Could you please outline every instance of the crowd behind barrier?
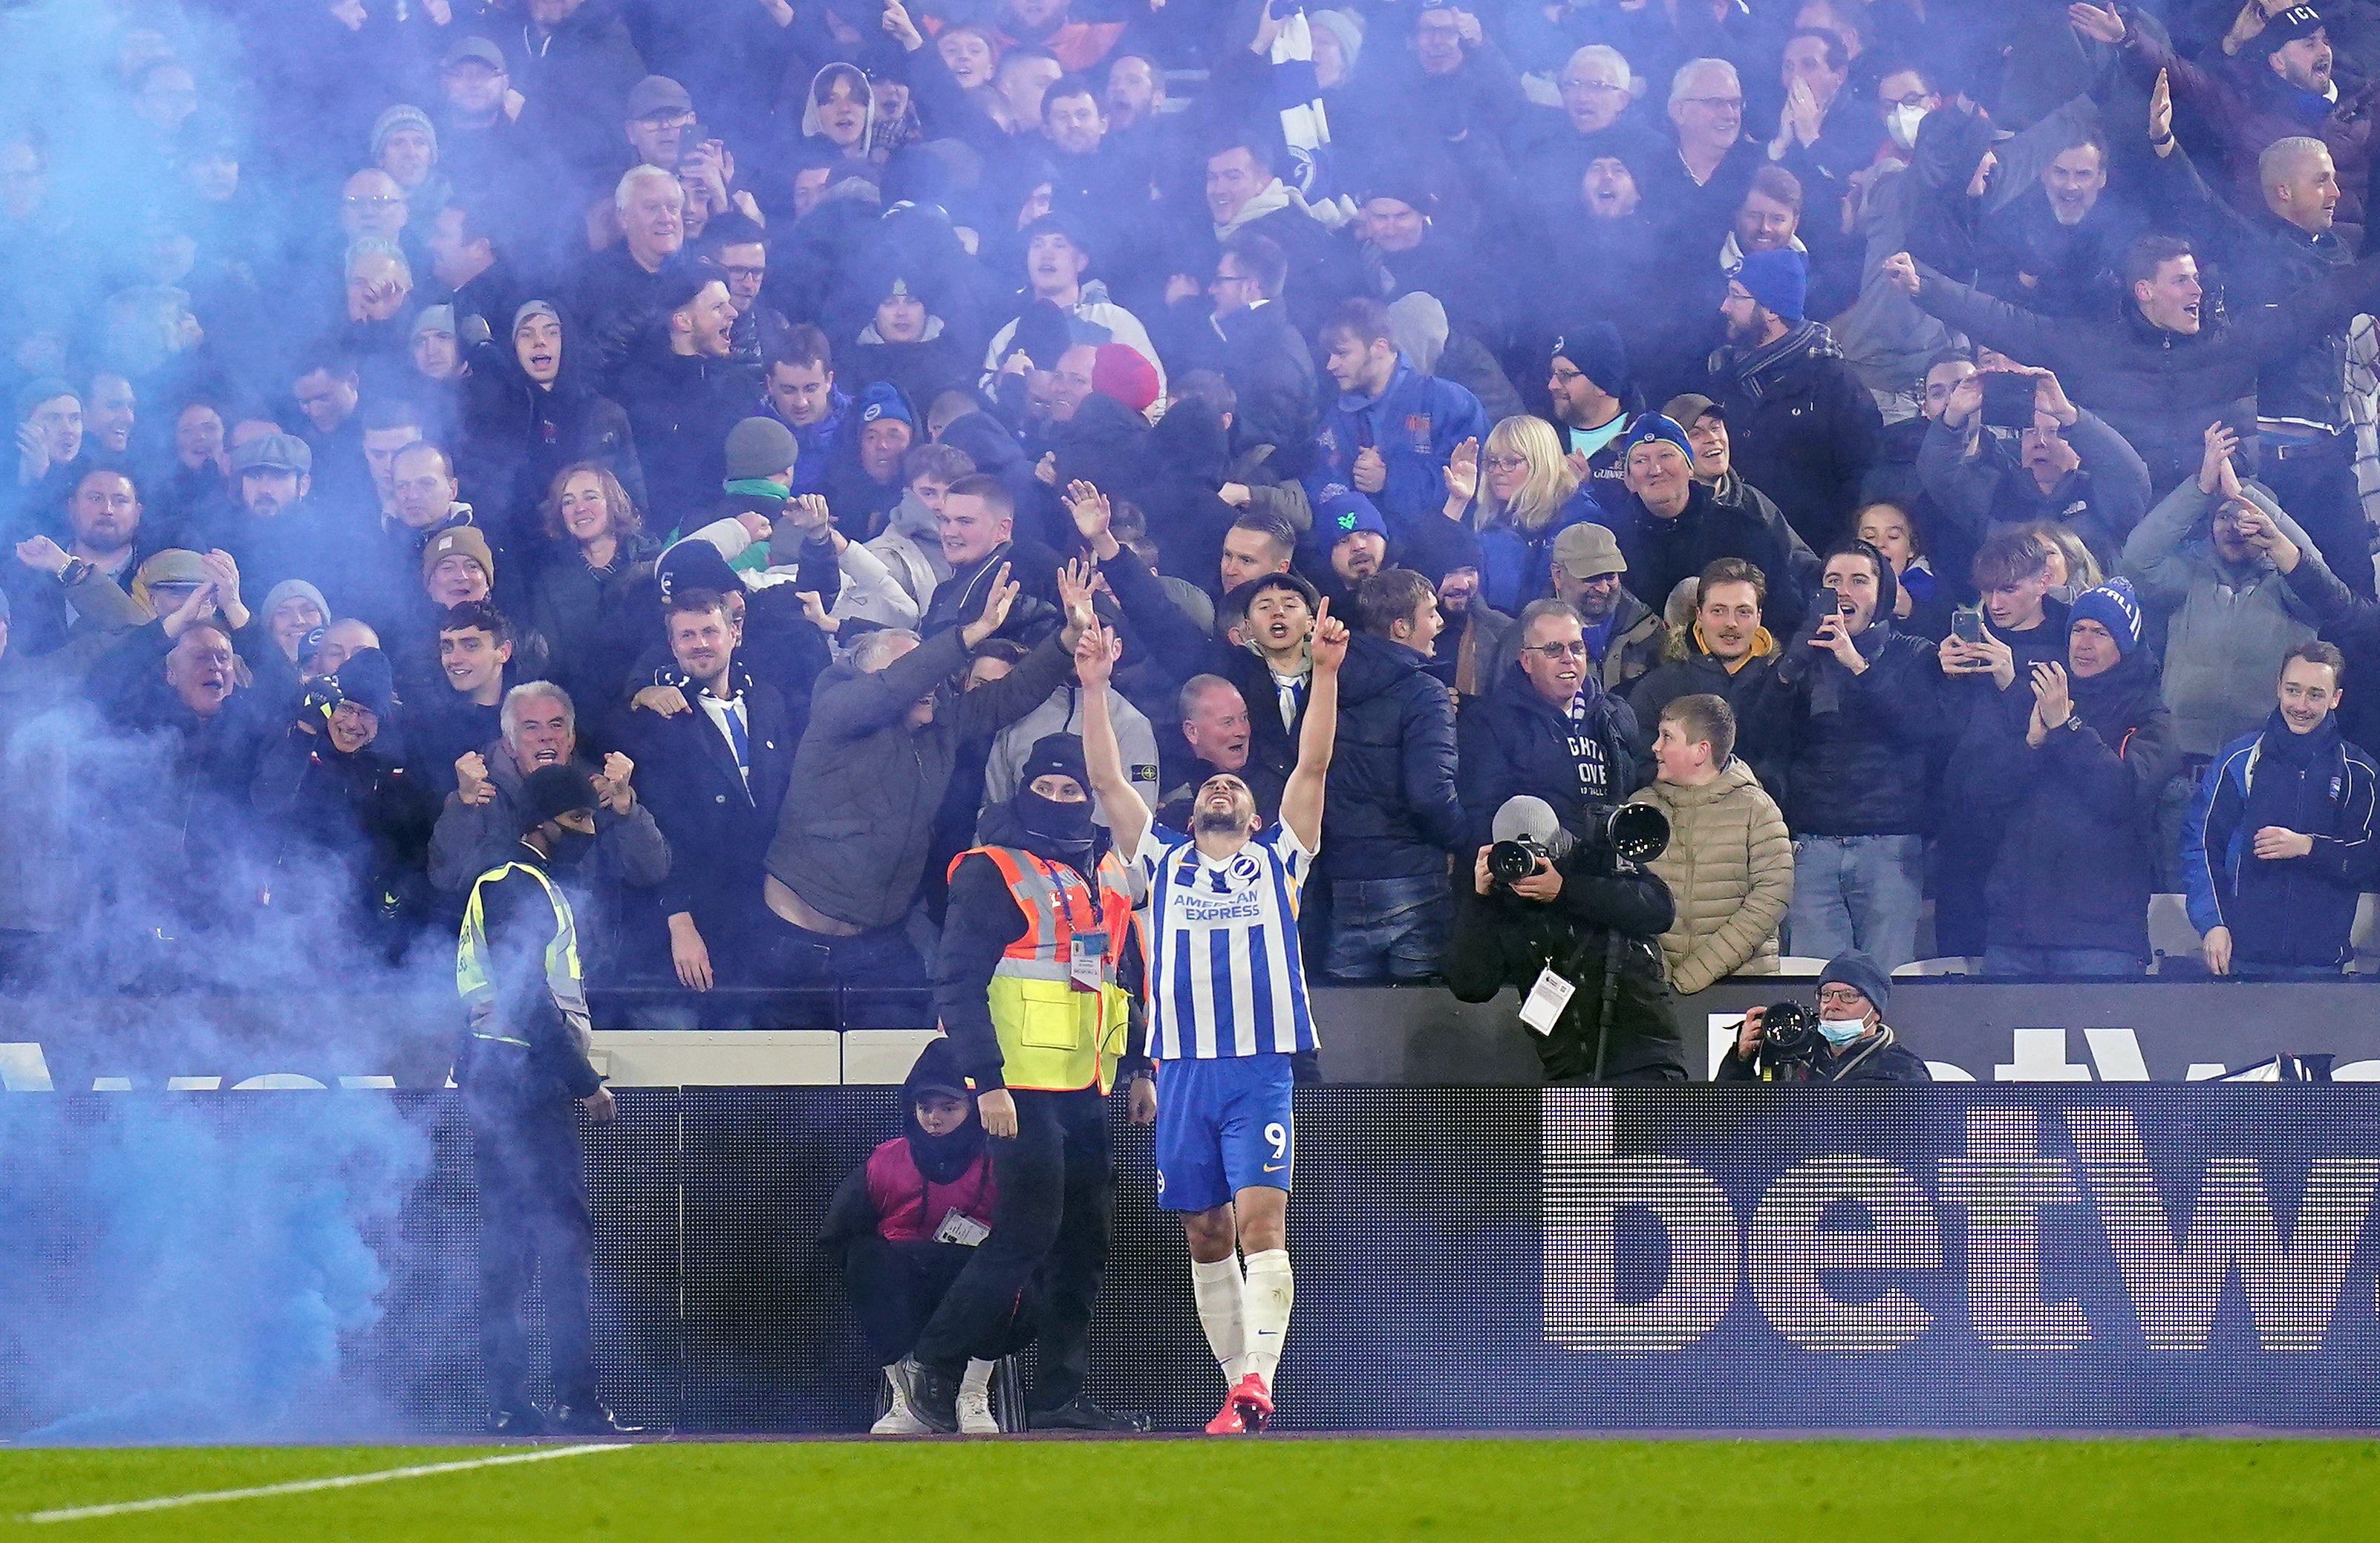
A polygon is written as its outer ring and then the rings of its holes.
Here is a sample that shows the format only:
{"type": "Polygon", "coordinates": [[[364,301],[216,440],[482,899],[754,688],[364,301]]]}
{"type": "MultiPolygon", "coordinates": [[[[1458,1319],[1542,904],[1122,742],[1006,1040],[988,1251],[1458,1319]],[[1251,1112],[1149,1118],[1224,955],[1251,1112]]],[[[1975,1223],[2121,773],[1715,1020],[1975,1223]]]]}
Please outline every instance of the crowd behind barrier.
{"type": "MultiPolygon", "coordinates": [[[[530,825],[533,773],[576,765],[600,796],[594,840],[565,879],[589,976],[601,986],[926,988],[950,872],[1048,735],[1080,731],[1085,694],[1065,645],[1092,616],[1123,640],[1106,699],[1131,783],[1173,825],[1209,776],[1238,777],[1270,820],[1294,761],[1321,614],[1350,626],[1321,851],[1299,924],[1317,983],[1529,984],[1465,945],[1538,912],[1630,941],[1620,1004],[1673,997],[1699,1075],[1697,1004],[1724,978],[1858,950],[1884,972],[1942,956],[1998,978],[2328,979],[2357,953],[2359,897],[2380,885],[2374,437],[2369,27],[2303,6],[1934,9],[1879,0],[1154,5],[1137,0],[469,0],[12,10],[0,144],[0,339],[18,430],[0,589],[0,971],[23,989],[146,994],[449,981],[468,895],[530,825]],[[1485,856],[1512,799],[1541,800],[1560,846],[1633,799],[1667,816],[1667,851],[1559,893],[1496,889],[1485,856]]],[[[1561,1056],[1556,1079],[1628,1068],[1561,1056]]]]}

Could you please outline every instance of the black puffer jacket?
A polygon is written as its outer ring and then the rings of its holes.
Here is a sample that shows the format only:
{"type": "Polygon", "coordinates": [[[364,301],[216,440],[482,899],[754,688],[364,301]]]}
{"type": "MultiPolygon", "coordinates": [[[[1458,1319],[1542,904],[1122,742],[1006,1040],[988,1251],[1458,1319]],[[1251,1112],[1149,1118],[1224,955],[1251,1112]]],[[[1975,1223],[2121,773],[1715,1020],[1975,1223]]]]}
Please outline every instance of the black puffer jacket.
{"type": "Polygon", "coordinates": [[[1443,872],[1446,853],[1461,848],[1463,837],[1463,808],[1457,795],[1455,715],[1452,693],[1426,672],[1427,657],[1396,642],[1369,634],[1354,636],[1341,674],[1336,743],[1328,780],[1325,818],[1327,871],[1332,880],[1366,880],[1425,876],[1443,872]]]}
{"type": "Polygon", "coordinates": [[[1750,562],[1761,570],[1767,587],[1762,619],[1778,635],[1786,636],[1802,624],[1808,604],[1796,573],[1807,568],[1795,561],[1789,532],[1771,531],[1755,507],[1722,503],[1706,483],[1693,483],[1686,508],[1672,519],[1655,516],[1633,492],[1621,495],[1609,517],[1627,566],[1624,581],[1629,590],[1652,606],[1660,607],[1680,580],[1697,576],[1712,562],[1729,556],[1750,562]]]}
{"type": "Polygon", "coordinates": [[[1858,676],[1800,637],[1787,648],[1762,702],[1755,737],[1787,746],[1783,810],[1794,835],[1923,834],[1929,830],[1933,803],[1928,795],[1930,754],[1949,723],[1937,649],[1921,638],[1901,634],[1888,623],[1876,623],[1853,639],[1869,666],[1858,676]]]}
{"type": "Polygon", "coordinates": [[[2115,949],[2147,956],[2145,917],[2153,885],[2152,832],[2158,796],[2180,759],[2169,711],[2161,704],[2156,661],[2145,647],[2137,649],[2099,677],[2070,680],[2078,728],[2056,728],[2037,749],[2025,742],[2034,699],[2030,690],[2007,692],[1971,718],[1946,783],[1947,807],[1995,811],[2002,820],[2003,832],[1985,888],[1989,942],[2007,946],[2115,949]]]}
{"type": "Polygon", "coordinates": [[[1547,801],[1565,829],[1579,836],[1587,827],[1586,768],[1600,766],[1604,789],[1599,802],[1621,803],[1645,780],[1632,747],[1638,738],[1635,716],[1621,698],[1603,692],[1587,674],[1588,705],[1584,723],[1573,725],[1567,714],[1541,696],[1517,662],[1508,668],[1493,691],[1466,710],[1460,724],[1460,789],[1468,830],[1466,846],[1486,845],[1496,811],[1511,797],[1528,795],[1547,801]]]}

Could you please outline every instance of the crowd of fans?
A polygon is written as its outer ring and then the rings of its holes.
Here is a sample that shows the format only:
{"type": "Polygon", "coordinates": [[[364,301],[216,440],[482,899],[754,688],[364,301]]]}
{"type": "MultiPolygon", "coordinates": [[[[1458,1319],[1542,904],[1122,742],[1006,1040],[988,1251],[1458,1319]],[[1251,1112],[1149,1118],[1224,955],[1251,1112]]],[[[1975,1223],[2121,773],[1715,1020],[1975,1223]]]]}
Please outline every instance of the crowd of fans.
{"type": "Polygon", "coordinates": [[[528,773],[581,762],[603,797],[579,928],[598,977],[714,985],[917,984],[946,869],[1042,736],[1081,724],[1067,638],[1097,611],[1126,641],[1110,705],[1134,782],[1169,819],[1213,770],[1242,775],[1269,818],[1295,754],[1311,628],[1326,606],[1353,626],[1320,864],[1302,918],[1313,966],[1332,981],[1430,979],[1495,809],[1531,794],[1574,829],[1632,796],[1670,814],[1668,966],[1680,991],[1791,954],[1967,955],[2018,975],[2138,974],[2152,893],[2181,891],[2216,972],[2337,973],[2361,892],[2380,882],[2372,759],[2380,650],[2372,541],[2380,260],[2356,261],[2373,178],[2374,6],[2179,0],[2140,9],[1878,0],[1352,0],[1338,9],[1257,0],[120,0],[79,8],[46,67],[55,94],[0,109],[0,330],[18,428],[0,678],[0,937],[27,956],[155,974],[273,910],[323,917],[371,957],[451,950],[464,892],[519,838],[528,773]],[[140,773],[95,772],[96,747],[131,746],[140,773]]]}

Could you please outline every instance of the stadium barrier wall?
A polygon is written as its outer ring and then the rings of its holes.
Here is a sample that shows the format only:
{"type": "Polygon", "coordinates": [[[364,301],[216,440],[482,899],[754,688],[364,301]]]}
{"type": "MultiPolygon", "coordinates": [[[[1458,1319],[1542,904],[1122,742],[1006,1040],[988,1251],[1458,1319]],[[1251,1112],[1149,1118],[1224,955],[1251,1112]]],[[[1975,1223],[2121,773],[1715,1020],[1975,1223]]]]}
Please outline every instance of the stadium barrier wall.
{"type": "MultiPolygon", "coordinates": [[[[2355,1087],[2043,1087],[1810,1090],[1761,1087],[1633,1091],[1323,1087],[1299,1091],[1297,1193],[1289,1215],[1299,1298],[1279,1384],[1288,1429],[1877,1430],[2346,1429],[2380,1426],[2380,1318],[2371,1214],[2380,1182],[2380,1100],[2355,1087]]],[[[618,1125],[589,1132],[601,1366],[624,1416],[691,1433],[856,1432],[872,1417],[878,1376],[854,1328],[841,1280],[813,1243],[834,1186],[896,1127],[892,1088],[770,1088],[627,1092],[618,1125]]],[[[472,1301],[477,1229],[467,1139],[453,1095],[328,1094],[395,1100],[433,1137],[433,1170],[375,1241],[389,1276],[379,1324],[349,1338],[336,1407],[379,1410],[392,1427],[433,1433],[470,1431],[480,1405],[472,1301]]],[[[1155,1210],[1148,1132],[1119,1125],[1115,1241],[1093,1348],[1093,1394],[1190,1430],[1209,1415],[1223,1386],[1198,1330],[1178,1224],[1155,1210]]],[[[76,1272],[105,1268],[104,1253],[75,1245],[91,1220],[61,1200],[17,1242],[42,1249],[49,1287],[8,1306],[0,1331],[0,1436],[14,1436],[63,1412],[13,1373],[31,1335],[75,1333],[76,1272]]],[[[81,1142],[150,1098],[0,1100],[0,1135],[81,1142]]],[[[283,1098],[182,1100],[260,1141],[293,1111],[283,1098]]]]}
{"type": "MultiPolygon", "coordinates": [[[[2308,983],[2180,981],[2025,983],[1951,978],[1896,981],[1888,1018],[1943,1080],[1984,1082],[2199,1081],[2249,1069],[2280,1055],[2328,1055],[2338,1080],[2380,1080],[2380,985],[2362,980],[2308,983]]],[[[0,999],[0,1088],[18,1091],[320,1087],[443,1087],[451,1063],[460,1013],[451,996],[0,999]]],[[[671,989],[596,991],[592,1003],[601,1064],[619,1087],[722,1087],[897,1083],[934,1024],[925,991],[720,991],[699,999],[671,989]]],[[[1316,989],[1323,1080],[1342,1085],[1536,1087],[1540,1077],[1530,1035],[1516,1023],[1517,994],[1476,1007],[1426,987],[1316,989]]],[[[1811,993],[1810,981],[1748,977],[1722,982],[1682,1005],[1694,1076],[1708,1077],[1744,1008],[1811,993]]]]}

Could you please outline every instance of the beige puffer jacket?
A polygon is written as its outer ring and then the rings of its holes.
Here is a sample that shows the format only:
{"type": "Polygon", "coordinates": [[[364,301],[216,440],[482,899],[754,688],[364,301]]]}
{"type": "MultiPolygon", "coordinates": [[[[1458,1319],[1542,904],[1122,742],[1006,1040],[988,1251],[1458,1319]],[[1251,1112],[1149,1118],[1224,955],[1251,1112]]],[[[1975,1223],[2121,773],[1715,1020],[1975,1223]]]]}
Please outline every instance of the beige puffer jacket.
{"type": "Polygon", "coordinates": [[[1794,860],[1791,839],[1779,809],[1744,761],[1732,758],[1714,782],[1695,789],[1656,783],[1637,792],[1630,800],[1660,808],[1672,824],[1670,845],[1650,868],[1673,892],[1677,920],[1660,941],[1676,991],[1692,995],[1729,974],[1773,974],[1779,964],[1778,932],[1793,893],[1794,860]]]}

